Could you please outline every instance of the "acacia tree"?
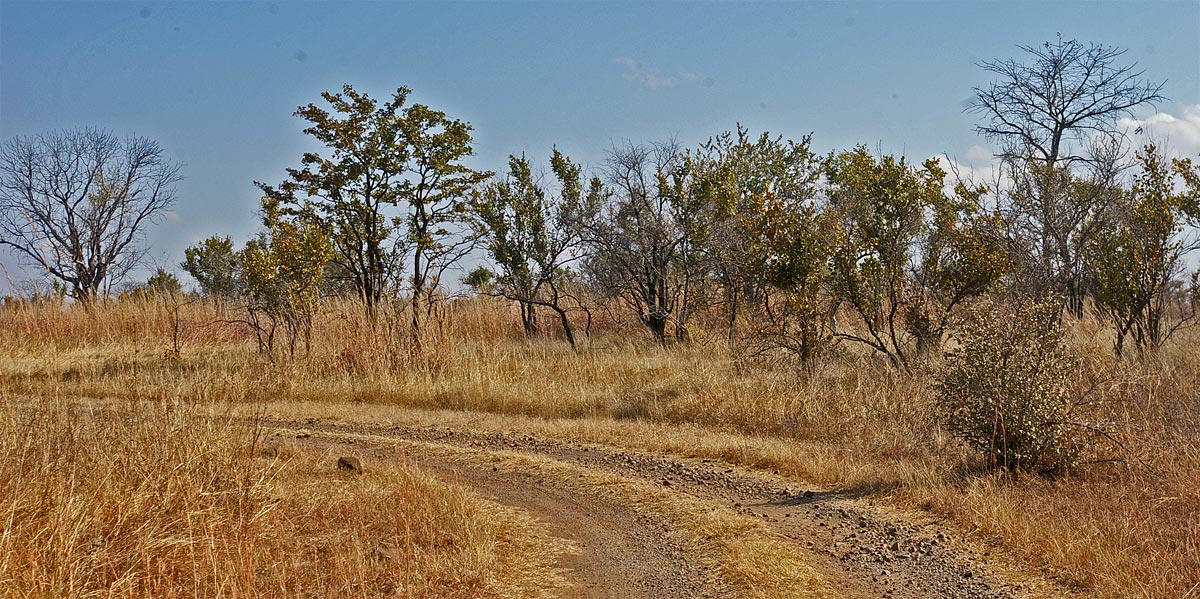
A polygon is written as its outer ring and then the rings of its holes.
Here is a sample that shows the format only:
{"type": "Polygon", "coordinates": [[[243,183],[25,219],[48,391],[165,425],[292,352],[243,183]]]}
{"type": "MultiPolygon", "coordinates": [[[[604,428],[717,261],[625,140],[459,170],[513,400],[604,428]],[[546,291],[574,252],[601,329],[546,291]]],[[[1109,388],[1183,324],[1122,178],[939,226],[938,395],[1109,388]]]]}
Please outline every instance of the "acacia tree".
{"type": "Polygon", "coordinates": [[[401,126],[401,138],[408,149],[409,159],[403,164],[408,181],[403,194],[408,210],[405,220],[407,239],[412,249],[411,294],[411,336],[413,351],[419,353],[422,346],[422,321],[430,316],[434,303],[434,295],[445,271],[475,247],[479,237],[472,231],[469,204],[470,191],[477,185],[492,176],[491,172],[473,170],[462,163],[473,154],[471,125],[423,105],[415,104],[405,110],[401,126]]]}
{"type": "Polygon", "coordinates": [[[301,168],[287,168],[289,179],[276,186],[256,183],[264,192],[266,200],[277,204],[283,213],[302,216],[329,229],[335,250],[333,258],[336,272],[350,278],[369,315],[373,319],[387,289],[396,281],[404,251],[398,217],[390,212],[410,194],[410,183],[404,176],[413,152],[406,135],[407,112],[416,107],[404,108],[411,90],[402,86],[383,105],[347,84],[341,93],[322,92],[322,98],[330,105],[331,111],[311,104],[298,108],[294,114],[311,124],[303,131],[324,144],[325,153],[307,152],[301,158],[301,168]]]}
{"type": "Polygon", "coordinates": [[[185,260],[179,265],[196,280],[201,288],[201,292],[207,297],[215,300],[219,305],[234,298],[239,294],[242,283],[241,276],[241,259],[233,244],[232,239],[228,236],[223,237],[214,235],[203,240],[199,243],[185,249],[185,260]]]}
{"type": "Polygon", "coordinates": [[[829,287],[834,300],[846,306],[855,317],[857,328],[843,327],[833,331],[836,337],[866,345],[886,357],[893,366],[909,369],[913,359],[938,347],[952,311],[965,300],[983,293],[1006,271],[1003,256],[995,246],[986,242],[988,228],[994,221],[980,212],[971,191],[960,185],[954,198],[944,194],[945,173],[932,158],[917,168],[891,156],[874,157],[862,146],[830,157],[826,171],[830,186],[828,211],[835,239],[830,261],[829,287]]]}
{"type": "MultiPolygon", "coordinates": [[[[574,347],[577,341],[564,302],[569,296],[563,287],[570,274],[567,265],[577,259],[577,250],[581,240],[580,229],[573,225],[585,200],[580,168],[555,148],[551,157],[551,165],[559,186],[558,195],[547,191],[534,177],[530,163],[525,157],[510,156],[508,177],[483,187],[474,197],[473,206],[490,254],[500,270],[496,284],[497,294],[519,303],[523,327],[527,336],[537,333],[536,307],[545,307],[555,312],[569,343],[574,347]]],[[[594,196],[600,193],[601,183],[594,179],[587,194],[594,196]]]]}
{"type": "Polygon", "coordinates": [[[294,355],[298,341],[303,340],[306,350],[310,345],[313,317],[317,311],[319,285],[327,263],[335,253],[328,233],[318,224],[304,218],[286,218],[276,205],[268,200],[264,202],[264,222],[267,230],[248,242],[239,254],[245,281],[245,296],[248,322],[255,331],[260,351],[273,351],[276,330],[282,325],[290,353],[294,355]]]}
{"type": "Polygon", "coordinates": [[[145,254],[141,243],[147,226],[169,209],[176,196],[175,184],[182,180],[179,165],[168,159],[159,144],[142,136],[120,139],[108,132],[94,129],[81,129],[27,137],[15,137],[0,146],[0,246],[6,246],[45,270],[49,276],[67,286],[73,298],[87,304],[130,272],[145,254]]]}
{"type": "MultiPolygon", "coordinates": [[[[727,132],[710,140],[689,156],[693,169],[692,194],[700,200],[701,226],[696,229],[697,243],[707,256],[711,271],[722,290],[727,318],[727,336],[732,342],[744,304],[773,320],[768,304],[770,287],[795,291],[809,286],[800,282],[811,279],[807,267],[799,268],[801,264],[820,265],[825,261],[819,256],[825,246],[810,228],[816,215],[815,201],[824,161],[810,149],[810,135],[797,142],[764,132],[756,140],[740,125],[735,133],[727,132]]],[[[811,295],[805,291],[803,303],[811,306],[811,295]]]]}

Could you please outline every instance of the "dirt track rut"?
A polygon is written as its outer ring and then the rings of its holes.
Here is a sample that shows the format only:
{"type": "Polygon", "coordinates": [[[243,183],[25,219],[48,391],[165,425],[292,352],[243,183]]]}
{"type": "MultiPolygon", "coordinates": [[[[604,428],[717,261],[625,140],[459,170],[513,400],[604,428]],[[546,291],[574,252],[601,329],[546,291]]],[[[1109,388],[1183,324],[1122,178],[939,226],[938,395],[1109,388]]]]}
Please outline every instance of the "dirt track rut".
{"type": "MultiPolygon", "coordinates": [[[[774,532],[790,540],[845,597],[993,599],[1059,596],[1044,580],[999,569],[986,553],[947,534],[933,521],[920,522],[839,494],[811,488],[772,475],[708,460],[686,459],[548,439],[526,434],[322,422],[312,419],[297,421],[265,419],[259,422],[283,438],[302,431],[311,443],[349,433],[356,451],[379,450],[370,438],[408,440],[483,451],[516,451],[651,483],[704,500],[715,509],[727,509],[758,518],[774,532]]],[[[575,586],[565,596],[579,598],[662,598],[711,596],[703,569],[689,561],[669,526],[608,498],[569,490],[540,475],[498,474],[477,465],[422,458],[417,463],[503,503],[527,510],[545,520],[552,534],[574,541],[583,551],[562,564],[575,586]]]]}

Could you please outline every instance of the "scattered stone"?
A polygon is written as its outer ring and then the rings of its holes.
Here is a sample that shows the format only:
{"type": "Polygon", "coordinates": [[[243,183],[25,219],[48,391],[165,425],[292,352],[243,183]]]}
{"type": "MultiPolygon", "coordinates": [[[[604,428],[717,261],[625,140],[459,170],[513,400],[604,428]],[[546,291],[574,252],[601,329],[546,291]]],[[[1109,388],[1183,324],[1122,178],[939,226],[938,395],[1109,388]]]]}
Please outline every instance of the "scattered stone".
{"type": "Polygon", "coordinates": [[[361,474],[363,470],[361,462],[358,457],[348,456],[343,456],[338,459],[337,464],[338,470],[354,474],[361,474]]]}

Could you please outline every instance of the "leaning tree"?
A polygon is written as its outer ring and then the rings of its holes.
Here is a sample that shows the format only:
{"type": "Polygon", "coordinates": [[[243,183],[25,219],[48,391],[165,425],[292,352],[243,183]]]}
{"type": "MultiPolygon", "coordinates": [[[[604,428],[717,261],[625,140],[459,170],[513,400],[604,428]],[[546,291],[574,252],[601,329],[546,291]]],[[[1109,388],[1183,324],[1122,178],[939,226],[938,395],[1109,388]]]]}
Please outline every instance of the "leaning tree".
{"type": "Polygon", "coordinates": [[[170,207],[176,196],[176,184],[181,180],[180,165],[170,160],[156,142],[143,137],[120,138],[105,130],[81,129],[10,139],[0,147],[0,244],[43,269],[51,277],[67,285],[73,298],[87,304],[134,269],[145,252],[142,242],[146,228],[170,207]]]}

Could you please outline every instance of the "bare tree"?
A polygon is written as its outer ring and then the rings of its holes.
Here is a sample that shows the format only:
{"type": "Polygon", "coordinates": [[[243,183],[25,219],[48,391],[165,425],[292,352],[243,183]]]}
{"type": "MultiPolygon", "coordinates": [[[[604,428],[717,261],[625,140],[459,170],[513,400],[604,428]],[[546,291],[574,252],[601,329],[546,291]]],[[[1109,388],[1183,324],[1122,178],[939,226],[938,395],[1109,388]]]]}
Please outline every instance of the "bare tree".
{"type": "Polygon", "coordinates": [[[122,279],[142,259],[145,249],[140,245],[145,229],[175,201],[175,184],[182,179],[179,165],[169,160],[156,142],[139,136],[122,140],[108,132],[91,128],[14,138],[0,146],[0,243],[46,270],[49,276],[68,286],[74,299],[89,303],[113,283],[122,279]]]}
{"type": "Polygon", "coordinates": [[[1063,41],[1060,36],[1056,42],[1045,42],[1040,47],[1019,46],[1032,60],[1029,64],[1013,59],[982,62],[980,67],[999,76],[988,88],[974,88],[976,96],[968,110],[983,115],[987,122],[976,129],[986,137],[1003,144],[1003,156],[1035,159],[1051,168],[1061,161],[1068,164],[1086,159],[1085,152],[1093,135],[1116,136],[1116,122],[1120,117],[1131,115],[1134,108],[1144,105],[1153,105],[1165,99],[1161,94],[1164,83],[1142,79],[1144,71],[1137,70],[1137,62],[1123,66],[1116,62],[1126,51],[1118,48],[1073,40],[1063,41]]]}
{"type": "Polygon", "coordinates": [[[588,206],[576,219],[589,253],[583,267],[593,285],[626,303],[660,342],[665,341],[667,324],[674,321],[677,339],[687,339],[686,317],[689,312],[690,291],[699,278],[686,220],[692,216],[684,205],[687,175],[684,155],[674,142],[649,146],[630,145],[610,151],[606,168],[607,189],[593,195],[588,206]]]}
{"type": "Polygon", "coordinates": [[[975,88],[976,99],[968,110],[981,114],[987,120],[976,129],[986,137],[1001,144],[1000,152],[1010,183],[999,194],[998,203],[1013,238],[1015,272],[1018,291],[1041,297],[1057,295],[1072,314],[1081,317],[1088,283],[1082,260],[1082,248],[1109,217],[1108,208],[1115,197],[1116,177],[1123,168],[1124,138],[1116,123],[1139,106],[1155,104],[1165,99],[1160,93],[1164,84],[1145,79],[1136,62],[1125,65],[1118,62],[1126,51],[1114,47],[1059,38],[1038,47],[1019,46],[1029,57],[1028,63],[1013,59],[984,62],[979,66],[999,77],[988,88],[975,88]]]}

